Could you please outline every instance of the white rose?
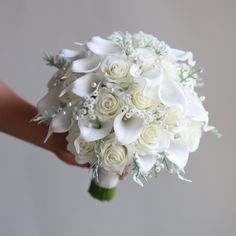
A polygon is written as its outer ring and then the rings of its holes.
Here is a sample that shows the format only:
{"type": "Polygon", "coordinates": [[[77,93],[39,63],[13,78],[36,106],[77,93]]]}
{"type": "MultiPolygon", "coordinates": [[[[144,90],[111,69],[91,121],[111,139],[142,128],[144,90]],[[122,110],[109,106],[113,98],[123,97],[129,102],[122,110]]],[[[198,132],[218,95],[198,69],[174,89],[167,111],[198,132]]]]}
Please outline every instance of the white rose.
{"type": "Polygon", "coordinates": [[[182,111],[178,109],[174,109],[170,108],[165,112],[167,112],[166,115],[164,119],[164,123],[169,131],[174,133],[178,132],[183,129],[186,124],[185,116],[184,115],[182,111]]]}
{"type": "Polygon", "coordinates": [[[96,114],[101,121],[105,121],[114,118],[118,113],[120,111],[121,105],[120,99],[113,93],[112,93],[107,89],[101,89],[97,98],[97,100],[95,108],[96,114]]]}
{"type": "Polygon", "coordinates": [[[81,141],[80,144],[80,154],[85,155],[89,153],[94,152],[94,149],[96,142],[89,142],[81,141]]]}
{"type": "Polygon", "coordinates": [[[159,103],[158,93],[156,88],[152,88],[147,90],[149,91],[145,91],[145,86],[141,85],[143,84],[141,83],[135,88],[130,90],[131,96],[129,100],[128,100],[131,106],[135,106],[137,109],[141,110],[154,111],[157,107],[159,103]]]}
{"type": "Polygon", "coordinates": [[[151,107],[153,103],[152,99],[144,95],[142,91],[141,90],[137,90],[139,91],[136,91],[132,94],[131,99],[132,102],[135,107],[140,110],[144,110],[149,108],[151,107]]]}
{"type": "Polygon", "coordinates": [[[133,55],[135,58],[137,62],[141,67],[143,71],[147,70],[154,67],[153,66],[156,64],[157,59],[157,55],[154,49],[150,47],[147,47],[143,48],[136,48],[133,55]]]}
{"type": "Polygon", "coordinates": [[[130,94],[130,98],[126,101],[131,105],[129,106],[133,106],[136,108],[140,110],[153,110],[158,104],[157,98],[158,100],[157,94],[158,94],[156,90],[155,89],[151,89],[145,92],[145,81],[140,79],[140,80],[131,87],[129,92],[130,94]]]}
{"type": "Polygon", "coordinates": [[[114,141],[114,139],[110,139],[101,144],[101,152],[102,162],[102,166],[105,170],[118,173],[118,174],[122,174],[123,171],[125,167],[128,163],[130,159],[130,151],[128,147],[128,146],[116,144],[114,141]]]}
{"type": "Polygon", "coordinates": [[[101,66],[101,69],[110,80],[110,81],[115,82],[126,82],[130,80],[129,74],[130,64],[126,57],[122,56],[108,56],[103,62],[101,66]]]}
{"type": "Polygon", "coordinates": [[[95,159],[95,154],[94,150],[96,143],[97,142],[87,142],[83,141],[81,142],[76,139],[74,142],[74,143],[76,150],[77,154],[75,158],[76,162],[80,164],[89,163],[93,163],[95,159]]]}
{"type": "Polygon", "coordinates": [[[202,132],[202,128],[200,123],[195,121],[190,121],[182,132],[180,133],[180,137],[184,140],[188,147],[190,152],[193,152],[197,150],[199,146],[200,141],[202,132]]]}
{"type": "Polygon", "coordinates": [[[158,152],[164,151],[169,145],[170,141],[170,137],[168,132],[156,122],[153,122],[146,126],[143,130],[140,136],[137,141],[137,149],[139,154],[142,155],[146,155],[151,154],[149,155],[154,155],[158,152]]]}

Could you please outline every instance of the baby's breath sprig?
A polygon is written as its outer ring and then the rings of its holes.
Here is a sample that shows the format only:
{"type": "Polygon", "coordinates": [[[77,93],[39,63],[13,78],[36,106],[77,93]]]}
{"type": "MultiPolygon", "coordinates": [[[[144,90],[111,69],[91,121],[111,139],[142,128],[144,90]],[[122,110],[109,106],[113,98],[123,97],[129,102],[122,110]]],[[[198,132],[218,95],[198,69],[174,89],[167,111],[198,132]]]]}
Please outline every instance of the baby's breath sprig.
{"type": "Polygon", "coordinates": [[[101,158],[100,153],[99,149],[98,151],[99,147],[98,143],[97,143],[94,148],[95,155],[95,159],[91,167],[92,168],[92,172],[93,178],[95,178],[98,182],[98,168],[99,168],[101,164],[101,158]]]}
{"type": "Polygon", "coordinates": [[[141,177],[144,181],[148,182],[147,181],[147,177],[141,170],[137,160],[138,158],[138,154],[136,153],[135,152],[133,160],[134,162],[135,168],[136,166],[136,172],[135,176],[136,174],[136,179],[139,179],[139,181],[141,177]]]}
{"type": "Polygon", "coordinates": [[[180,82],[185,82],[191,79],[197,80],[196,79],[198,78],[199,74],[203,72],[203,68],[197,68],[197,69],[190,67],[186,68],[188,69],[184,68],[181,68],[180,71],[180,82]]]}

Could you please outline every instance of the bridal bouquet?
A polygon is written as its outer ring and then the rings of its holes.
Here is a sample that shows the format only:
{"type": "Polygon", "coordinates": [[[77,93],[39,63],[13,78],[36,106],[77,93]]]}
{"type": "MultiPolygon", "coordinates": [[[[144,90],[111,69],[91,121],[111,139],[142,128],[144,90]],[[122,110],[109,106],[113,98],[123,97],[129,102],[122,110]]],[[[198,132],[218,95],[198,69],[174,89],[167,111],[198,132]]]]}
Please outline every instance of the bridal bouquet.
{"type": "Polygon", "coordinates": [[[79,51],[64,49],[56,56],[45,56],[48,64],[59,68],[48,84],[48,92],[38,103],[38,114],[33,120],[40,122],[45,122],[49,125],[48,138],[53,133],[67,132],[68,150],[74,154],[77,162],[81,164],[90,163],[93,175],[89,191],[92,196],[101,200],[111,200],[114,196],[120,175],[131,174],[135,182],[143,186],[143,181],[158,174],[162,169],[166,169],[169,173],[177,175],[181,180],[186,180],[183,175],[190,153],[196,151],[203,131],[213,130],[216,128],[208,126],[208,114],[202,103],[205,97],[200,97],[194,89],[203,83],[199,77],[200,69],[195,69],[195,64],[192,53],[172,48],[162,41],[151,35],[140,32],[135,34],[116,32],[105,39],[96,36],[86,43],[75,43],[80,47],[79,51]]]}

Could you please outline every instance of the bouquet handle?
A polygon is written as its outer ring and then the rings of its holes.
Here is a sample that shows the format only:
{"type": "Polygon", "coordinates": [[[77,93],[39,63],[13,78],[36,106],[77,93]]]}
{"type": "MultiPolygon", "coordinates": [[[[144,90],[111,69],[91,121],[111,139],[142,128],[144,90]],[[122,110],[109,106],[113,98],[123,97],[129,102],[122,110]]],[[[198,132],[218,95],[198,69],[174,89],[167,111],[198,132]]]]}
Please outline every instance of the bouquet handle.
{"type": "Polygon", "coordinates": [[[111,201],[114,197],[116,193],[116,189],[119,181],[119,177],[116,173],[112,173],[107,171],[101,167],[99,167],[98,170],[98,178],[93,178],[91,181],[91,183],[88,191],[92,197],[101,201],[111,201]]]}

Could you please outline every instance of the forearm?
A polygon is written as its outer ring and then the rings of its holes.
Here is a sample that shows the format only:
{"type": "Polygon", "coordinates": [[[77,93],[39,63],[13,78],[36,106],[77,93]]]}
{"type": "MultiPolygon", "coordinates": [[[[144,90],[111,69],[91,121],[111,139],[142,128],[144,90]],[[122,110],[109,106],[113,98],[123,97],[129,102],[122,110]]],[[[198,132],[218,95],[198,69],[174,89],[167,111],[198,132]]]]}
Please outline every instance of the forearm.
{"type": "Polygon", "coordinates": [[[16,137],[36,145],[52,151],[54,150],[54,146],[53,139],[49,139],[44,145],[44,140],[47,134],[48,127],[44,124],[37,124],[29,121],[37,114],[37,108],[27,102],[18,96],[11,90],[2,82],[0,80],[0,131],[16,137]]]}

